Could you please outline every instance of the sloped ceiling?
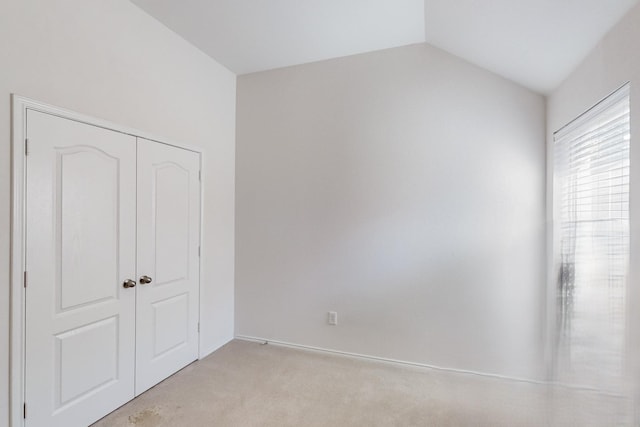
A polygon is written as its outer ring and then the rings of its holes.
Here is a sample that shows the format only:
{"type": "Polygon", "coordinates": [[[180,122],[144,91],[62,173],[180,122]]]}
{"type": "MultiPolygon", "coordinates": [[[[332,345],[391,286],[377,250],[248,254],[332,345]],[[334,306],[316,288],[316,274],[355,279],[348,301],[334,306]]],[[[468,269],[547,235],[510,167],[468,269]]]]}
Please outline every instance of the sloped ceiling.
{"type": "Polygon", "coordinates": [[[235,73],[243,74],[416,43],[427,42],[540,93],[548,93],[558,86],[598,41],[639,0],[131,0],[138,6],[235,73]]]}

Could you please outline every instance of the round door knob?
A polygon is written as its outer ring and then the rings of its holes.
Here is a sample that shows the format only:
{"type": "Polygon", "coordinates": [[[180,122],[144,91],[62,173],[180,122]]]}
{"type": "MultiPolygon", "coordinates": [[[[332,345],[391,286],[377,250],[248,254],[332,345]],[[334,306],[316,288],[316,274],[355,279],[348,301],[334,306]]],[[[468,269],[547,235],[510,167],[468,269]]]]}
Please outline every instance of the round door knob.
{"type": "Polygon", "coordinates": [[[144,275],[142,276],[141,276],[139,280],[142,285],[147,284],[152,282],[152,278],[148,276],[144,275]]]}
{"type": "Polygon", "coordinates": [[[136,286],[136,282],[130,279],[128,279],[123,283],[123,287],[126,288],[132,288],[136,286]]]}

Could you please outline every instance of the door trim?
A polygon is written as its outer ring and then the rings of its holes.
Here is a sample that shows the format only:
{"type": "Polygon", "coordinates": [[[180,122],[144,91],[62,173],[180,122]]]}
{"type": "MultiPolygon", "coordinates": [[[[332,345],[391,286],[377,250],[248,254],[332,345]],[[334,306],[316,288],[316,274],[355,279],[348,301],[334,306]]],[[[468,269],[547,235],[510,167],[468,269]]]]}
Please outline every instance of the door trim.
{"type": "MultiPolygon", "coordinates": [[[[26,163],[25,142],[27,127],[26,118],[28,109],[137,137],[199,153],[201,175],[204,164],[202,151],[200,148],[170,141],[145,132],[130,128],[24,97],[12,93],[11,99],[11,192],[10,265],[10,298],[9,387],[9,427],[24,427],[23,408],[25,397],[25,371],[24,367],[25,355],[25,294],[24,290],[26,219],[25,199],[26,163]]],[[[199,244],[201,251],[199,260],[200,284],[202,279],[203,259],[202,241],[204,196],[204,179],[200,179],[200,210],[199,215],[200,229],[199,244]]],[[[198,358],[202,358],[202,334],[198,335],[198,358]]],[[[198,319],[200,322],[202,301],[199,297],[198,319]]]]}

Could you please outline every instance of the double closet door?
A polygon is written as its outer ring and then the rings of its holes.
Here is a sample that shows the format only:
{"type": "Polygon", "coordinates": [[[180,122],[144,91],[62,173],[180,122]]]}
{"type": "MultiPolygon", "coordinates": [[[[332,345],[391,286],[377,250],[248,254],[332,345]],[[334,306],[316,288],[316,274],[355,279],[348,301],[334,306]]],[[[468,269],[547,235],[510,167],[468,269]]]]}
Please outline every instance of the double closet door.
{"type": "Polygon", "coordinates": [[[200,204],[199,157],[198,153],[28,109],[27,113],[26,202],[25,377],[26,427],[87,426],[196,359],[198,352],[200,204]]]}

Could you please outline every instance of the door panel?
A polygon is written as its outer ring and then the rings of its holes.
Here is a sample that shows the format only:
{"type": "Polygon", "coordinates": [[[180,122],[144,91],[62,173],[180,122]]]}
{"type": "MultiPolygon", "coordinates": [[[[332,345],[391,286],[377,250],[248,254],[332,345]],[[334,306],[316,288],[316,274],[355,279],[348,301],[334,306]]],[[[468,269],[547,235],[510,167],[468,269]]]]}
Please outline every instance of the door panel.
{"type": "Polygon", "coordinates": [[[57,149],[56,176],[56,191],[58,195],[56,206],[56,239],[60,247],[56,285],[60,312],[87,305],[115,298],[117,288],[111,285],[118,282],[118,247],[117,243],[119,180],[119,159],[93,147],[85,146],[76,146],[57,149]],[[97,257],[93,249],[98,242],[102,248],[101,257],[97,257]],[[92,280],[85,279],[92,276],[92,280]]]}
{"type": "Polygon", "coordinates": [[[183,293],[164,300],[151,303],[153,309],[154,339],[153,357],[156,358],[180,346],[185,345],[188,341],[189,315],[189,293],[183,293]]]}
{"type": "Polygon", "coordinates": [[[135,308],[135,289],[123,289],[122,281],[135,278],[136,234],[135,228],[136,178],[136,142],[134,137],[30,110],[27,114],[27,133],[30,149],[27,159],[26,200],[26,259],[28,286],[25,292],[26,329],[25,396],[29,409],[26,426],[86,426],[132,398],[134,394],[135,308]]]}
{"type": "Polygon", "coordinates": [[[56,401],[56,408],[68,405],[74,401],[97,389],[110,385],[118,378],[117,368],[118,364],[117,340],[118,336],[118,316],[113,316],[93,323],[69,330],[55,336],[56,348],[54,366],[60,366],[55,379],[56,401]],[[91,358],[86,357],[86,348],[91,348],[94,353],[91,358]]]}
{"type": "Polygon", "coordinates": [[[200,190],[199,174],[200,164],[199,154],[186,150],[138,138],[138,275],[152,277],[152,283],[138,285],[136,311],[137,346],[136,351],[136,396],[196,359],[198,354],[199,276],[200,190]]]}
{"type": "Polygon", "coordinates": [[[189,189],[190,185],[189,171],[172,161],[152,165],[154,176],[153,189],[154,193],[153,222],[154,227],[153,244],[153,250],[155,254],[153,265],[156,286],[189,279],[189,243],[190,239],[189,228],[190,224],[189,217],[189,189]]]}

